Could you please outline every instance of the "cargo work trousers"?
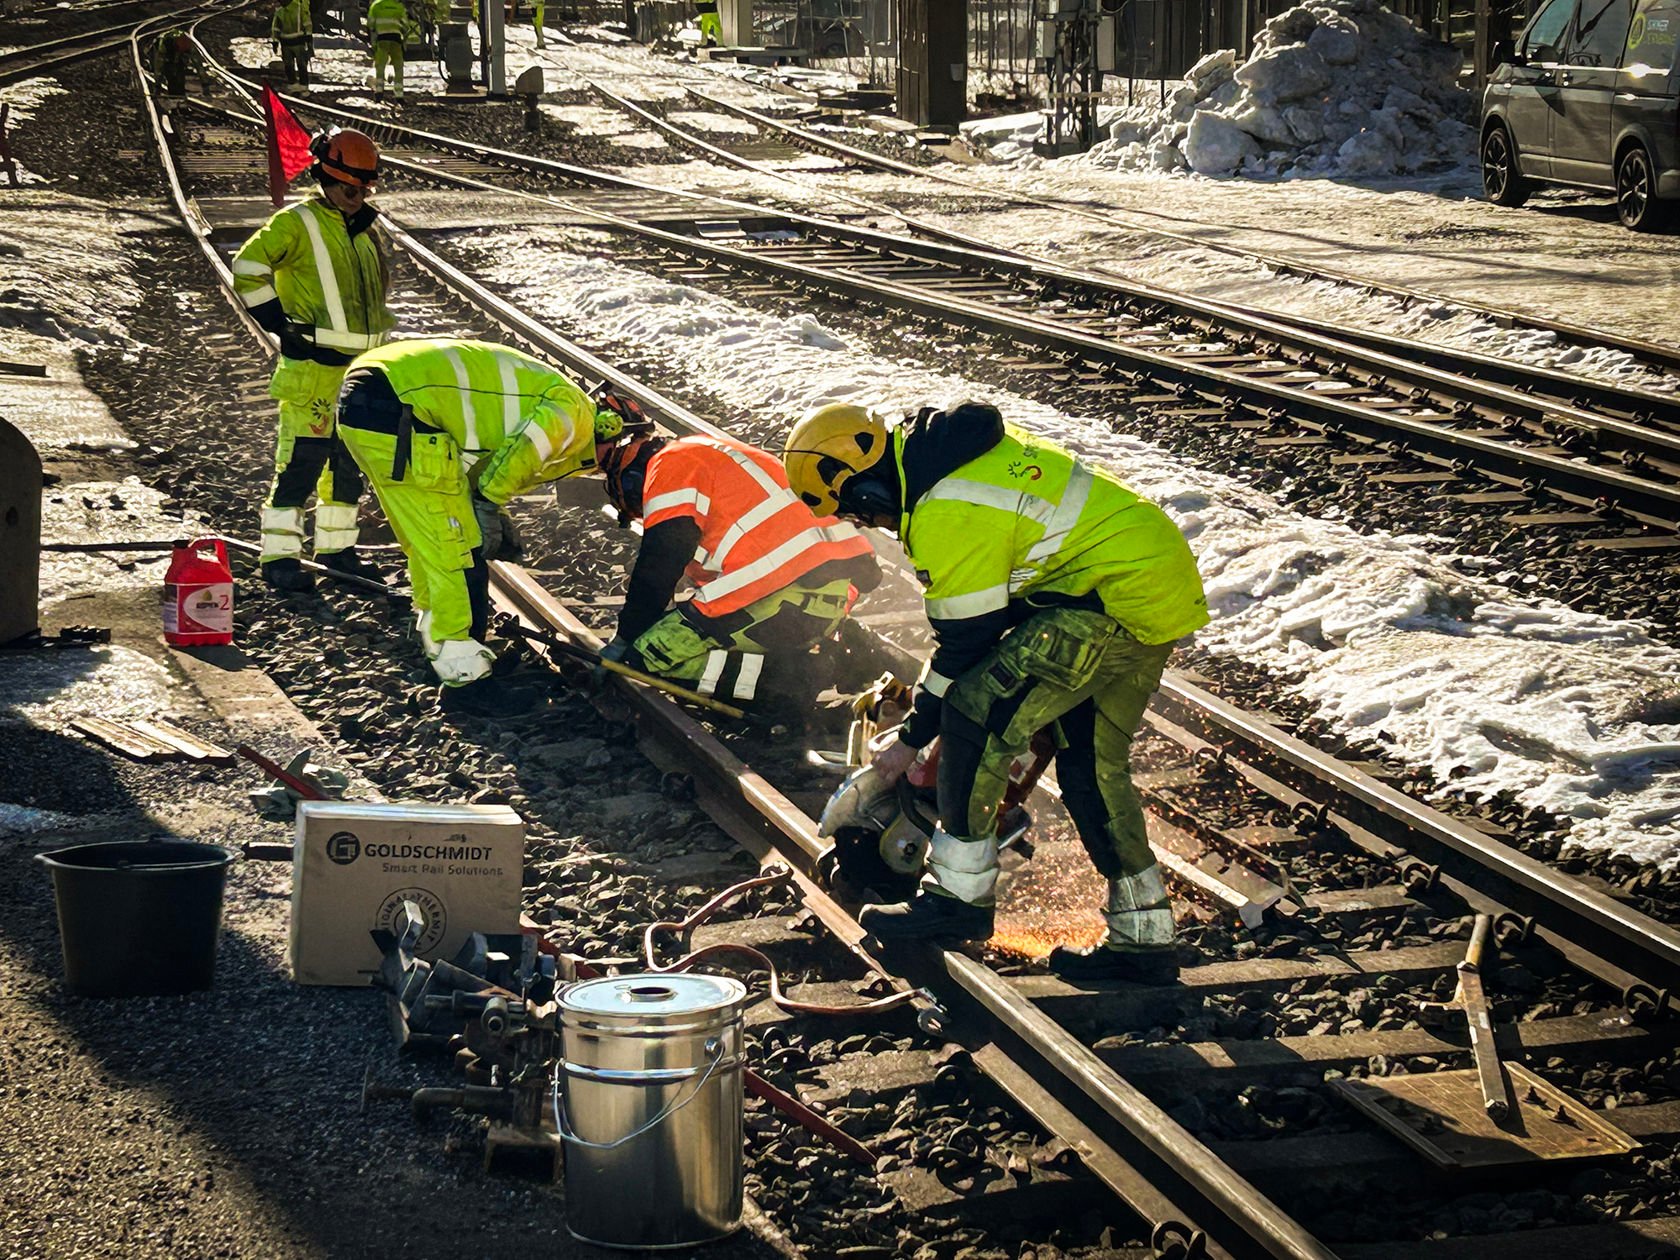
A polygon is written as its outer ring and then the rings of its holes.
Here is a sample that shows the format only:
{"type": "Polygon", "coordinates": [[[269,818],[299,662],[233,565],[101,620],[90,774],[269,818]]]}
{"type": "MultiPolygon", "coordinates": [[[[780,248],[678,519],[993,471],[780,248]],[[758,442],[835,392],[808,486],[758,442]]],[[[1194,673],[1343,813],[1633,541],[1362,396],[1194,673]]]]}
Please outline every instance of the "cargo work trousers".
{"type": "Polygon", "coordinates": [[[283,358],[274,374],[269,392],[280,401],[274,478],[261,515],[262,562],[302,557],[305,509],[312,495],[316,498],[314,549],[318,556],[339,552],[356,545],[358,504],[363,491],[362,477],[337,436],[335,421],[336,398],[345,369],[283,358]]]}

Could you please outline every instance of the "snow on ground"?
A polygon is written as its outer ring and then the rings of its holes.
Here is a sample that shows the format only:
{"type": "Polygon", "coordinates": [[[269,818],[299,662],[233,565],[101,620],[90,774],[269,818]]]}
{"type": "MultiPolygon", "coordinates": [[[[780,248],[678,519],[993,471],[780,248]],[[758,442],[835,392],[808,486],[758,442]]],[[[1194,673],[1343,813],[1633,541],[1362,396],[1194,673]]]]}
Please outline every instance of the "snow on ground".
{"type": "MultiPolygon", "coordinates": [[[[1196,63],[1160,109],[1123,117],[1110,125],[1110,137],[1079,158],[1082,164],[1117,169],[1192,170],[1205,175],[1375,176],[1462,165],[1475,157],[1472,98],[1457,86],[1460,56],[1375,0],[1323,0],[1289,9],[1265,24],[1241,65],[1232,49],[1211,53],[1196,63]]],[[[965,128],[963,133],[978,145],[995,134],[1014,155],[1020,148],[1018,128],[965,128]]]]}
{"type": "Polygon", "coordinates": [[[1614,622],[1523,595],[1518,573],[1480,574],[1478,561],[1434,555],[1441,540],[1364,535],[1342,523],[1301,516],[1258,491],[1187,465],[1143,441],[1117,436],[1097,418],[1074,416],[904,360],[886,361],[855,350],[812,315],[784,321],[602,261],[563,254],[523,232],[473,238],[482,269],[540,315],[581,326],[616,345],[658,356],[731,409],[789,420],[824,400],[857,399],[899,414],[925,401],[975,396],[991,399],[1016,423],[1065,441],[1165,506],[1191,539],[1203,571],[1215,620],[1197,637],[1201,646],[1288,677],[1339,731],[1410,763],[1422,764],[1469,796],[1506,790],[1574,820],[1577,842],[1667,864],[1680,858],[1680,654],[1634,623],[1614,622]]]}
{"type": "MultiPolygon", "coordinates": [[[[67,91],[53,78],[37,77],[0,86],[0,102],[9,105],[7,124],[9,128],[16,129],[33,117],[37,108],[43,100],[54,95],[62,94],[67,91]]],[[[17,182],[21,185],[41,184],[43,179],[20,162],[14,160],[17,182]]]]}

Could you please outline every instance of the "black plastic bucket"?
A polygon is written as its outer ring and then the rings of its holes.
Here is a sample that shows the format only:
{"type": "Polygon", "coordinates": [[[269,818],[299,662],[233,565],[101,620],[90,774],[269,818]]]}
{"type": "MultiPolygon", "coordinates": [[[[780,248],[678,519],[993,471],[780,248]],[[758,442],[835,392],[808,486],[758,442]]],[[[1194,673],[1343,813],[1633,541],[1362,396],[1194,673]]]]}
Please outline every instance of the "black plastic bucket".
{"type": "Polygon", "coordinates": [[[35,855],[52,876],[67,983],[73,991],[88,997],[118,997],[183,993],[208,988],[213,981],[226,871],[238,854],[220,846],[176,840],[85,844],[35,855]]]}

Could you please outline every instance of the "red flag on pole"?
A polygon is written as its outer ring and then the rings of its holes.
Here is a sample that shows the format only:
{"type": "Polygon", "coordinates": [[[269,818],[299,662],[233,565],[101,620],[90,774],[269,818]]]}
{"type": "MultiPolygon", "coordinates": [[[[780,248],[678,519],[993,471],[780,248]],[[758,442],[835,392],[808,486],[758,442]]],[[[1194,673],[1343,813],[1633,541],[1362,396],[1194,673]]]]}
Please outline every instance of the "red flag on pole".
{"type": "Polygon", "coordinates": [[[313,158],[309,151],[310,135],[271,87],[264,84],[263,97],[266,122],[270,193],[273,205],[278,207],[283,204],[286,185],[299,174],[311,166],[313,158]]]}

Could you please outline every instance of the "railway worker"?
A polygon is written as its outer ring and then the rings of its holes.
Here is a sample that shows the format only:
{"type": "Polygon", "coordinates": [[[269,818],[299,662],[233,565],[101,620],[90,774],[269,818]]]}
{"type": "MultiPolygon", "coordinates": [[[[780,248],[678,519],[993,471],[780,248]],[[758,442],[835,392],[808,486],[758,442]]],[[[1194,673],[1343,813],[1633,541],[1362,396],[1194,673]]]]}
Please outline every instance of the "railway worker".
{"type": "Polygon", "coordinates": [[[467,340],[407,340],[370,350],[350,365],[337,409],[341,439],[370,482],[407,558],[421,645],[443,687],[441,700],[446,711],[493,715],[513,712],[530,702],[490,677],[493,655],[484,642],[488,626],[488,560],[517,555],[517,540],[504,509],[509,500],[543,482],[595,470],[595,442],[617,436],[623,423],[610,409],[598,409],[581,388],[557,369],[508,346],[467,340]]]}
{"type": "Polygon", "coordinates": [[[717,46],[721,41],[721,21],[719,11],[718,0],[696,0],[697,23],[702,39],[702,46],[717,46]]]}
{"type": "Polygon", "coordinates": [[[378,211],[364,200],[378,178],[379,151],[369,136],[350,128],[318,133],[310,147],[320,194],[277,211],[239,250],[232,264],[236,290],[257,323],[280,338],[280,357],[270,382],[270,394],[280,402],[274,478],[261,515],[261,571],[270,587],[291,592],[313,589],[313,578],[301,568],[305,508],[312,493],[316,496],[314,546],[316,559],[329,568],[362,577],[379,577],[355,552],[361,477],[336,436],[334,415],[343,372],[356,354],[382,344],[397,321],[387,304],[389,272],[385,248],[374,226],[378,211]]]}
{"type": "Polygon", "coordinates": [[[996,815],[1011,765],[1039,729],[1055,724],[1059,789],[1083,842],[1108,887],[1103,941],[1087,953],[1060,947],[1051,954],[1050,968],[1068,980],[1128,979],[1164,984],[1177,978],[1172,913],[1130,777],[1129,747],[1175,640],[1207,623],[1206,601],[1190,547],[1167,515],[1108,474],[1031,435],[1008,427],[989,404],[966,403],[951,410],[922,409],[895,429],[864,407],[834,403],[811,412],[789,435],[784,456],[792,486],[817,512],[834,512],[896,533],[922,583],[935,643],[897,741],[878,753],[873,764],[886,783],[895,782],[936,734],[941,738],[937,785],[939,816],[921,889],[908,904],[866,907],[859,918],[880,940],[978,941],[992,935],[998,862],[996,815]]]}
{"type": "MultiPolygon", "coordinates": [[[[815,514],[790,491],[781,462],[767,451],[728,438],[699,435],[673,439],[652,435],[645,425],[635,425],[595,454],[622,524],[639,518],[644,530],[614,637],[602,655],[728,701],[752,702],[767,658],[798,652],[835,632],[860,594],[878,585],[880,573],[870,543],[853,525],[815,514]],[[671,607],[674,592],[685,573],[697,587],[692,598],[671,607]]],[[[766,685],[766,691],[796,692],[803,689],[784,678],[780,687],[766,685]]]]}
{"type": "Polygon", "coordinates": [[[535,46],[539,49],[545,48],[544,25],[546,4],[544,0],[534,0],[533,7],[533,25],[535,37],[535,46]]]}
{"type": "Polygon", "coordinates": [[[393,95],[398,101],[403,98],[405,44],[410,32],[410,21],[407,9],[402,0],[371,0],[367,13],[372,52],[373,71],[370,83],[378,97],[384,94],[387,63],[394,71],[393,95]]]}
{"type": "Polygon", "coordinates": [[[312,22],[309,0],[281,0],[271,21],[271,44],[274,52],[281,57],[288,86],[306,92],[310,85],[310,63],[312,55],[312,22]]]}
{"type": "Polygon", "coordinates": [[[191,38],[183,28],[173,28],[157,38],[152,47],[151,69],[166,94],[181,97],[186,91],[186,76],[191,64],[192,52],[191,38]]]}

